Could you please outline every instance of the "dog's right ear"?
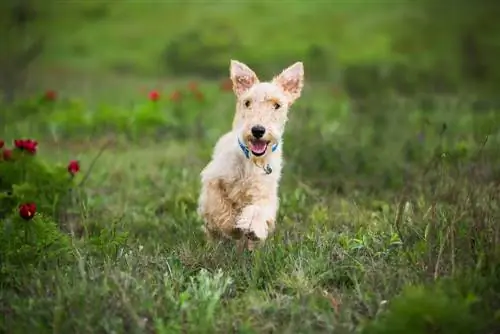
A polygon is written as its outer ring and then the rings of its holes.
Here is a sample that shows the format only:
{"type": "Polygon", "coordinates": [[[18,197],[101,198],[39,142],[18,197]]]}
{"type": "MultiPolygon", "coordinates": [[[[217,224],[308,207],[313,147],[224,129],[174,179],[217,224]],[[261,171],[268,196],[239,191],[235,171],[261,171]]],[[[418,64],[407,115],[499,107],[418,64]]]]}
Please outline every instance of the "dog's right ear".
{"type": "Polygon", "coordinates": [[[239,96],[249,89],[254,85],[259,82],[257,75],[245,64],[235,60],[230,60],[230,77],[232,81],[233,85],[233,90],[236,95],[239,96]]]}

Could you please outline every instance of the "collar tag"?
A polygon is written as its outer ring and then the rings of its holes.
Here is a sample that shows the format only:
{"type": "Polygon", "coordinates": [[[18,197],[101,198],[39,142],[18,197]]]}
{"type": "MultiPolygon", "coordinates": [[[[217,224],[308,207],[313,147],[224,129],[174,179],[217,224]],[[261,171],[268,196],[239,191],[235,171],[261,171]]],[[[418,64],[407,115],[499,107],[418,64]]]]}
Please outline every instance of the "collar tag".
{"type": "Polygon", "coordinates": [[[272,173],[273,172],[272,168],[270,164],[266,164],[263,168],[264,172],[268,175],[272,173]]]}

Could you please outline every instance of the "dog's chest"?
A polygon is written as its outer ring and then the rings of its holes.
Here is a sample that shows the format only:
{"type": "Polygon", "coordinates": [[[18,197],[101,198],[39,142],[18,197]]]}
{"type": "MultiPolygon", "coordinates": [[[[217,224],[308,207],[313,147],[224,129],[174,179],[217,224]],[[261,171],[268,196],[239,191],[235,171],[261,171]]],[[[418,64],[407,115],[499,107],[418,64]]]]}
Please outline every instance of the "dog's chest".
{"type": "Polygon", "coordinates": [[[271,175],[267,175],[262,171],[258,174],[254,172],[250,173],[243,171],[239,171],[239,173],[234,175],[233,177],[222,180],[222,186],[227,197],[237,206],[243,206],[251,202],[255,195],[264,192],[273,192],[273,190],[277,185],[277,179],[271,175]]]}

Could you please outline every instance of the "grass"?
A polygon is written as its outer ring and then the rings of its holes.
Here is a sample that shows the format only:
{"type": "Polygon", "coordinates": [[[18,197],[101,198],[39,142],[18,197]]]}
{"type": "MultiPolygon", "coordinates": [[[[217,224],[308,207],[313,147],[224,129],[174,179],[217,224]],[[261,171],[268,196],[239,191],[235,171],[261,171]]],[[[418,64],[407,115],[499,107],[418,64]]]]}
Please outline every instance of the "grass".
{"type": "MultiPolygon", "coordinates": [[[[331,99],[328,90],[310,89],[292,112],[284,148],[287,161],[280,195],[281,201],[277,232],[260,251],[238,254],[233,244],[207,244],[200,229],[201,222],[195,211],[199,185],[199,172],[208,161],[214,140],[230,126],[232,98],[208,82],[203,87],[209,101],[205,108],[185,103],[183,113],[202,117],[204,127],[213,130],[190,137],[197,125],[184,119],[177,125],[182,131],[165,137],[129,138],[118,136],[128,129],[91,131],[86,129],[56,136],[41,124],[63,110],[69,113],[91,112],[94,107],[62,100],[20,119],[16,105],[3,109],[13,117],[4,131],[5,139],[28,135],[40,138],[40,158],[48,162],[63,162],[76,158],[80,160],[83,173],[91,171],[74,224],[84,231],[71,237],[72,262],[56,265],[44,263],[25,274],[15,274],[16,288],[3,281],[0,297],[3,316],[2,330],[11,333],[61,333],[116,332],[139,333],[327,333],[403,333],[488,333],[496,327],[494,315],[498,310],[498,228],[494,221],[498,211],[496,147],[499,141],[496,113],[474,112],[472,104],[434,100],[424,108],[417,101],[372,103],[370,110],[360,110],[345,99],[331,99]],[[110,134],[114,140],[92,164],[110,134]],[[225,108],[213,107],[222,100],[225,108]]],[[[136,105],[154,114],[163,113],[171,117],[173,102],[162,100],[154,109],[149,101],[134,99],[136,105]]],[[[109,117],[135,112],[118,102],[106,104],[109,117]]],[[[142,125],[139,130],[147,134],[151,125],[142,125]]],[[[73,125],[69,120],[61,128],[73,125]]]]}

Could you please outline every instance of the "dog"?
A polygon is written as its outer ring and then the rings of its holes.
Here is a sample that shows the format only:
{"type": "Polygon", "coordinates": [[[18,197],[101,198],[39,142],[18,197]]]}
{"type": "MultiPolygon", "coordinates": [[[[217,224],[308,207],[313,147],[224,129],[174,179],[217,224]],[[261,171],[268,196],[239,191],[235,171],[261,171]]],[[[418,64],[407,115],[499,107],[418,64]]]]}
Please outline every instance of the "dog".
{"type": "Polygon", "coordinates": [[[211,160],[200,173],[202,186],[198,202],[197,214],[204,220],[203,228],[209,240],[220,239],[238,240],[241,247],[253,250],[257,244],[262,244],[275,229],[276,218],[279,205],[278,190],[281,177],[283,144],[282,138],[288,118],[289,107],[301,96],[304,83],[304,68],[302,62],[297,62],[284,70],[269,82],[260,82],[255,72],[242,62],[230,60],[230,75],[236,100],[236,109],[231,131],[220,137],[214,148],[211,160]]]}

